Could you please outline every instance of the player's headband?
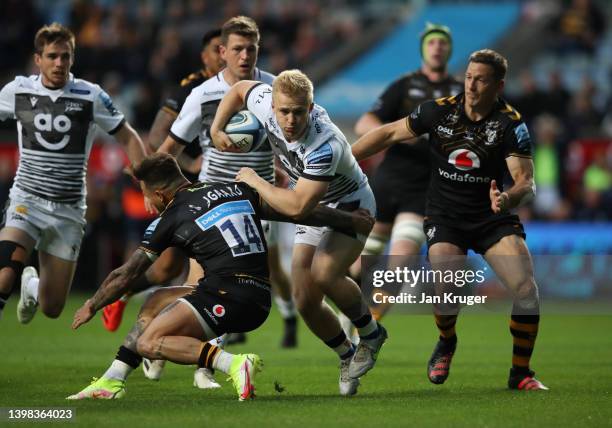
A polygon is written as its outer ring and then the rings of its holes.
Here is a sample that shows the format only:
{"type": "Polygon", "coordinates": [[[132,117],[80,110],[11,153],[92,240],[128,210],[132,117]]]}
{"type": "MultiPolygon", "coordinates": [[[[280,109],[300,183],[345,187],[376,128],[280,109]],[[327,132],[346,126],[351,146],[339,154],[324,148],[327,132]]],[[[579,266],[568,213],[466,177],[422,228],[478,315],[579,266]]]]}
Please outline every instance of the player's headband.
{"type": "Polygon", "coordinates": [[[420,47],[421,53],[421,57],[425,60],[425,47],[430,40],[436,38],[445,38],[449,45],[449,51],[447,61],[450,57],[452,52],[452,36],[450,30],[447,26],[428,23],[425,28],[420,37],[421,42],[420,47]]]}

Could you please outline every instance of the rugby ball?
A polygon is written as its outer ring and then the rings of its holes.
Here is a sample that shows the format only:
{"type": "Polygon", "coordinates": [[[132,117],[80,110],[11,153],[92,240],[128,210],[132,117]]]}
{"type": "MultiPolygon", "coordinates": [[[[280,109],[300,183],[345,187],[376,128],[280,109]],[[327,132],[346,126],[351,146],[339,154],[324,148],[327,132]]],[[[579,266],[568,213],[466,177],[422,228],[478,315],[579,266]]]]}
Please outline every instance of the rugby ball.
{"type": "Polygon", "coordinates": [[[244,153],[252,151],[258,148],[265,139],[266,135],[265,131],[262,125],[254,114],[247,110],[241,110],[231,117],[224,130],[232,142],[238,147],[239,151],[244,153]]]}

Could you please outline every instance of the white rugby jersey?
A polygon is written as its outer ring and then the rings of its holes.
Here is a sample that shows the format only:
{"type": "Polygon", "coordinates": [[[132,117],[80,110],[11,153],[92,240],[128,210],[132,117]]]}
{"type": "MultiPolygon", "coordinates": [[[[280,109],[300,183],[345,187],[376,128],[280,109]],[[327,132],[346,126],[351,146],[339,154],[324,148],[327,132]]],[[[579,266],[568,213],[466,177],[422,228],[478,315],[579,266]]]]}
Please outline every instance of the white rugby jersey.
{"type": "Polygon", "coordinates": [[[20,157],[14,185],[22,190],[51,201],[66,203],[84,202],[86,193],[86,173],[88,160],[96,130],[96,125],[106,132],[112,134],[120,128],[125,120],[123,114],[115,108],[109,96],[98,85],[79,79],[70,74],[67,84],[61,89],[49,89],[43,86],[40,75],[18,76],[0,91],[0,120],[11,118],[17,119],[18,140],[20,157]]]}
{"type": "Polygon", "coordinates": [[[287,142],[272,110],[272,90],[271,85],[260,83],[249,90],[246,97],[246,106],[264,125],[273,151],[279,158],[283,167],[289,176],[292,188],[299,178],[303,177],[310,180],[329,181],[329,187],[321,202],[330,203],[345,200],[358,190],[367,185],[368,181],[352,154],[350,145],[341,131],[333,124],[324,108],[316,104],[310,114],[308,127],[303,137],[294,142],[287,142]]]}
{"type": "MultiPolygon", "coordinates": [[[[242,167],[251,167],[263,178],[269,182],[274,184],[274,172],[273,153],[267,140],[254,151],[246,153],[221,152],[213,146],[209,136],[209,130],[215,116],[217,108],[223,97],[232,87],[225,81],[222,71],[194,89],[187,98],[177,118],[173,124],[170,133],[173,139],[182,144],[187,145],[198,136],[203,154],[203,162],[198,181],[213,182],[234,182],[237,174],[242,167]]],[[[276,76],[258,69],[254,69],[254,80],[271,84],[276,76]]]]}

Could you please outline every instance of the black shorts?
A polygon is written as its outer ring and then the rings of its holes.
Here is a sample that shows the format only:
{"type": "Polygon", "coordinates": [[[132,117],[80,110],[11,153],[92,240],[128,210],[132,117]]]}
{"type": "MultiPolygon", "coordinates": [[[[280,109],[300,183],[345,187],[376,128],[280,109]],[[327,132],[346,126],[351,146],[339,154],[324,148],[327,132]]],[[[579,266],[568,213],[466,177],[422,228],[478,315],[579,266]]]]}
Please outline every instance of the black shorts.
{"type": "Polygon", "coordinates": [[[248,332],[254,330],[263,324],[269,315],[271,304],[270,285],[253,277],[226,276],[222,277],[210,275],[203,278],[192,292],[181,298],[191,305],[205,331],[209,328],[218,336],[227,333],[248,332]]]}
{"type": "Polygon", "coordinates": [[[467,253],[467,250],[471,249],[477,253],[483,254],[491,247],[505,236],[516,235],[526,238],[526,234],[518,216],[509,214],[495,215],[482,220],[468,221],[456,220],[440,216],[426,217],[424,223],[424,231],[426,235],[428,247],[440,242],[449,243],[459,246],[467,253]]]}
{"type": "Polygon", "coordinates": [[[398,181],[397,176],[390,180],[389,173],[384,172],[380,173],[377,171],[371,181],[372,189],[375,196],[377,207],[376,221],[387,223],[393,223],[397,214],[408,212],[418,214],[423,216],[425,212],[426,198],[428,185],[428,181],[419,180],[418,182],[410,182],[409,176],[403,181],[398,181]]]}

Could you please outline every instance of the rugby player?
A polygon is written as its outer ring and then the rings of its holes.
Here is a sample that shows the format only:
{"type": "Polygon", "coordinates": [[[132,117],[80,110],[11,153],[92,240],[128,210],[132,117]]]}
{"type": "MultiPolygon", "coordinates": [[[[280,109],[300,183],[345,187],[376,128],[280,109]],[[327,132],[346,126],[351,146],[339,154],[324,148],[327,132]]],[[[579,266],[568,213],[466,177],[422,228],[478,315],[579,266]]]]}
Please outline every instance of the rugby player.
{"type": "MultiPolygon", "coordinates": [[[[173,91],[163,103],[163,107],[159,110],[149,133],[148,141],[149,147],[152,151],[156,151],[168,134],[173,123],[191,91],[209,78],[216,75],[225,65],[218,49],[221,43],[221,28],[209,31],[203,36],[200,57],[202,64],[202,68],[186,77],[180,83],[180,87],[173,91]]],[[[201,269],[195,260],[187,261],[184,255],[178,249],[168,248],[157,260],[133,288],[133,293],[149,288],[153,284],[168,284],[174,281],[185,279],[185,284],[195,284],[202,275],[201,269]],[[186,279],[181,275],[189,263],[190,269],[186,279]]],[[[187,146],[187,153],[182,153],[176,158],[184,174],[191,181],[196,181],[198,176],[201,164],[201,149],[196,138],[194,143],[187,146]]],[[[130,297],[129,293],[115,302],[105,307],[101,318],[106,329],[114,332],[120,325],[124,309],[130,297]]],[[[194,374],[194,386],[204,389],[221,387],[207,369],[198,369],[194,374]]],[[[145,360],[142,367],[148,379],[159,380],[162,374],[164,361],[160,360],[153,362],[145,360]]]]}
{"type": "MultiPolygon", "coordinates": [[[[464,260],[469,248],[482,254],[503,284],[514,293],[514,303],[510,323],[513,345],[512,365],[508,381],[508,388],[523,390],[543,390],[547,388],[535,378],[530,363],[539,325],[539,297],[530,254],[525,242],[525,233],[519,218],[509,211],[533,199],[535,193],[531,141],[528,130],[519,113],[501,97],[508,61],[496,51],[485,49],[472,53],[465,75],[464,93],[455,96],[439,98],[419,105],[409,116],[371,131],[357,141],[352,148],[356,159],[363,159],[387,147],[404,141],[414,142],[415,137],[428,133],[432,171],[428,192],[424,229],[428,243],[428,254],[433,270],[464,260]],[[505,190],[502,181],[506,169],[515,183],[505,190]]],[[[434,307],[435,320],[441,336],[428,363],[428,376],[431,382],[441,385],[447,379],[457,343],[455,328],[459,308],[455,305],[440,305],[434,307]]],[[[438,284],[437,290],[445,288],[438,284]]]]}
{"type": "MultiPolygon", "coordinates": [[[[277,187],[250,168],[241,168],[235,178],[252,186],[270,206],[281,213],[293,217],[308,215],[319,202],[334,207],[364,208],[374,215],[376,208],[374,198],[366,177],[351,154],[350,147],[343,134],[332,122],[324,109],[313,103],[313,88],[309,78],[298,70],[281,72],[272,85],[260,82],[244,81],[236,83],[221,101],[211,128],[211,136],[216,147],[221,150],[233,150],[233,144],[222,130],[230,117],[244,105],[256,115],[265,128],[275,154],[290,178],[289,189],[277,187]]],[[[380,349],[387,338],[386,330],[373,319],[356,283],[346,276],[349,267],[360,254],[367,235],[346,236],[326,228],[296,225],[292,265],[292,274],[294,297],[300,313],[309,327],[324,343],[335,351],[341,359],[339,388],[342,395],[356,394],[360,377],[373,367],[380,349]],[[328,296],[357,328],[361,341],[356,350],[340,326],[337,315],[323,299],[328,296]]]]}
{"type": "Polygon", "coordinates": [[[98,127],[113,136],[126,150],[133,165],[143,159],[146,150],[138,135],[116,108],[108,95],[100,86],[74,77],[69,71],[74,63],[75,37],[70,30],[60,24],[55,23],[39,28],[34,40],[34,61],[41,73],[28,77],[18,76],[0,91],[0,119],[16,118],[18,126],[20,158],[15,180],[11,189],[3,227],[0,231],[0,314],[16,283],[21,279],[21,294],[17,309],[18,320],[24,324],[30,322],[39,307],[47,317],[56,318],[61,314],[73,279],[85,226],[87,162],[98,127]],[[24,267],[35,247],[39,252],[40,278],[34,266],[24,267]]]}
{"type": "MultiPolygon", "coordinates": [[[[260,219],[267,218],[283,221],[295,221],[269,208],[250,187],[242,183],[190,183],[182,174],[175,159],[168,154],[155,153],[134,168],[134,174],[140,181],[143,192],[162,214],[146,230],[141,246],[124,265],[110,273],[98,290],[75,314],[72,327],[76,329],[91,319],[97,311],[129,290],[132,284],[157,258],[168,247],[178,247],[197,260],[206,273],[196,287],[172,287],[158,290],[145,305],[136,324],[120,348],[114,361],[101,378],[68,399],[98,398],[103,399],[122,398],[125,394],[125,379],[144,357],[151,359],[165,359],[181,364],[195,364],[229,374],[241,401],[254,398],[254,380],[263,363],[256,354],[233,355],[206,341],[230,332],[244,332],[256,329],[267,319],[271,304],[266,242],[260,219]],[[169,300],[177,300],[158,315],[160,302],[169,300]]],[[[331,225],[348,234],[368,234],[375,220],[364,213],[351,214],[321,206],[299,221],[314,225],[331,225]]]]}
{"type": "MultiPolygon", "coordinates": [[[[203,161],[199,181],[233,182],[235,177],[241,166],[250,166],[262,174],[270,183],[274,183],[274,157],[268,141],[255,150],[248,153],[225,153],[216,149],[210,142],[209,129],[220,101],[233,84],[244,79],[251,79],[271,84],[275,76],[256,67],[259,47],[260,34],[256,23],[249,17],[239,16],[230,19],[222,25],[220,53],[227,67],[193,90],[186,100],[168,136],[158,151],[179,156],[190,143],[199,137],[200,144],[203,154],[203,161]]],[[[269,247],[269,257],[270,279],[275,291],[275,301],[284,321],[284,333],[280,343],[283,348],[291,348],[297,345],[296,329],[297,325],[296,310],[291,295],[291,285],[281,265],[278,243],[279,225],[273,222],[265,222],[264,227],[269,247]]],[[[200,271],[199,278],[204,273],[200,271]]]]}
{"type": "MultiPolygon", "coordinates": [[[[376,170],[372,178],[372,187],[377,203],[377,221],[365,244],[363,255],[381,255],[389,243],[389,254],[395,256],[395,261],[400,263],[419,254],[425,239],[422,226],[425,209],[425,200],[430,171],[427,137],[422,135],[415,144],[399,144],[391,146],[386,152],[383,160],[376,170]]],[[[355,132],[359,137],[385,123],[395,121],[408,115],[422,102],[436,98],[455,95],[462,91],[462,84],[448,73],[447,66],[452,50],[452,37],[448,26],[428,24],[420,36],[420,49],[422,64],[420,68],[399,78],[391,84],[387,88],[374,104],[371,110],[360,117],[355,126],[355,132]]],[[[379,320],[392,305],[383,303],[375,304],[372,299],[368,299],[374,317],[379,320]]],[[[357,280],[360,276],[360,258],[351,269],[352,277],[357,280]]],[[[385,293],[394,295],[400,291],[398,286],[385,289],[385,293]]]]}

